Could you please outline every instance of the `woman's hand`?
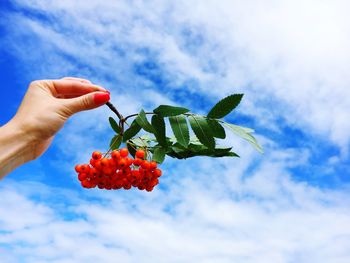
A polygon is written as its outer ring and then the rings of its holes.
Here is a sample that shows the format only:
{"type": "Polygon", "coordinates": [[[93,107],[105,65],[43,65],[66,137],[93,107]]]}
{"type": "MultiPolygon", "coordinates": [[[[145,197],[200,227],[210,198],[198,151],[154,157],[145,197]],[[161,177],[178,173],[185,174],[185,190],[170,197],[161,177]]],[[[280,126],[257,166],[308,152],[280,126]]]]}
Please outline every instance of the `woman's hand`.
{"type": "Polygon", "coordinates": [[[14,118],[7,124],[0,128],[0,176],[5,174],[24,162],[37,158],[48,148],[54,136],[62,127],[67,119],[74,114],[80,111],[92,109],[104,104],[110,99],[109,92],[101,87],[93,84],[89,81],[84,79],[70,77],[57,80],[41,80],[32,82],[14,118]],[[17,158],[13,155],[20,147],[27,147],[17,154],[17,158]],[[15,134],[20,137],[12,138],[15,134]]]}

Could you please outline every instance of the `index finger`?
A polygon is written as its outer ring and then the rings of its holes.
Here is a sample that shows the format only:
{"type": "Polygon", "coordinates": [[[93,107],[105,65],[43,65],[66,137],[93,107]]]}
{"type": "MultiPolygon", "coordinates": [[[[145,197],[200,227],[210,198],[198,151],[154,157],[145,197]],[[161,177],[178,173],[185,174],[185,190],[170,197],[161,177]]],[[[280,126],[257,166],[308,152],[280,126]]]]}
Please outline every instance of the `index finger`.
{"type": "Polygon", "coordinates": [[[66,79],[61,79],[57,80],[52,80],[55,95],[66,96],[78,96],[86,94],[91,92],[98,91],[108,92],[107,90],[97,85],[95,85],[91,83],[82,82],[66,79]]]}

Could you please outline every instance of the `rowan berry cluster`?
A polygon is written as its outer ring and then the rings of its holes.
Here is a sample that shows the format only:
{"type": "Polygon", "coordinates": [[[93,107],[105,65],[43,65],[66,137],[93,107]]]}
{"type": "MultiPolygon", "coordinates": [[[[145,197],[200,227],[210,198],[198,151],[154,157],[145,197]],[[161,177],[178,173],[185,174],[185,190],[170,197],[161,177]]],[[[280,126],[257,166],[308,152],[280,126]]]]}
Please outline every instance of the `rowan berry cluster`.
{"type": "Polygon", "coordinates": [[[132,187],[136,187],[140,190],[152,191],[153,189],[159,182],[158,178],[162,175],[162,171],[157,168],[157,163],[154,161],[149,161],[145,159],[145,151],[141,149],[137,150],[134,159],[129,156],[128,148],[121,148],[123,149],[111,151],[109,157],[103,157],[101,153],[97,151],[93,152],[89,164],[79,164],[75,166],[75,170],[78,174],[78,178],[83,188],[93,188],[97,187],[100,189],[114,190],[122,188],[128,190],[132,187]]]}

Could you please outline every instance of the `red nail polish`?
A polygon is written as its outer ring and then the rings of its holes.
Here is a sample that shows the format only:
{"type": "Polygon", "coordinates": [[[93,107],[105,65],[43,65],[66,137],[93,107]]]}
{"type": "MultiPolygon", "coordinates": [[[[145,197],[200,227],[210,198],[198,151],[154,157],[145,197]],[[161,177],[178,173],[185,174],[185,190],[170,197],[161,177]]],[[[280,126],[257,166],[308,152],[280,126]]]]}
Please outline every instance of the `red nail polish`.
{"type": "Polygon", "coordinates": [[[109,93],[97,93],[95,94],[94,95],[94,103],[97,105],[101,105],[109,101],[110,99],[110,97],[109,93]]]}

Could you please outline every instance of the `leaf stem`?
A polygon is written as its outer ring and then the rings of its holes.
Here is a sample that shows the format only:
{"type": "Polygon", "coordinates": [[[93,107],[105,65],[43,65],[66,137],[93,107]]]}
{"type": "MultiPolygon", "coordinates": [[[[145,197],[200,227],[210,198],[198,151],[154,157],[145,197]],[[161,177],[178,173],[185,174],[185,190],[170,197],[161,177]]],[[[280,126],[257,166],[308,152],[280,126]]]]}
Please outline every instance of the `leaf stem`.
{"type": "Polygon", "coordinates": [[[122,120],[123,118],[123,117],[112,103],[108,102],[106,104],[110,109],[112,111],[118,116],[119,120],[122,120]]]}
{"type": "MultiPolygon", "coordinates": [[[[130,118],[133,117],[135,117],[139,115],[139,113],[134,113],[136,114],[132,114],[125,117],[124,120],[125,121],[130,118]]],[[[145,112],[146,115],[153,115],[156,113],[150,112],[145,112]]]]}

